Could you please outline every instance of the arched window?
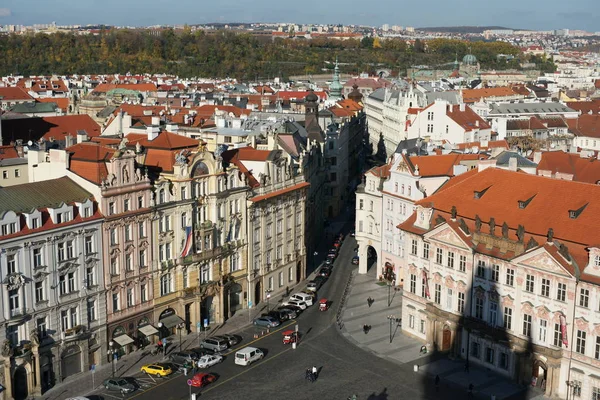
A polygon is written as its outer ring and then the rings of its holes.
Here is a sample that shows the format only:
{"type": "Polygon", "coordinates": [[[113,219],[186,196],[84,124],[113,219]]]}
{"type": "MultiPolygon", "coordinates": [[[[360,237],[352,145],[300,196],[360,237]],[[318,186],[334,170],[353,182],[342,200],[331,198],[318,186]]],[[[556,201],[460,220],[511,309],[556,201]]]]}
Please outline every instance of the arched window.
{"type": "Polygon", "coordinates": [[[408,196],[411,196],[411,186],[408,186],[408,196]]]}
{"type": "Polygon", "coordinates": [[[396,181],[395,186],[395,191],[397,194],[398,190],[398,184],[396,181]]]}
{"type": "Polygon", "coordinates": [[[404,194],[405,189],[405,185],[403,184],[402,183],[401,190],[401,194],[404,194]]]}
{"type": "Polygon", "coordinates": [[[209,169],[207,165],[203,162],[199,162],[194,165],[194,166],[192,170],[192,178],[197,177],[205,175],[209,175],[209,169]]]}

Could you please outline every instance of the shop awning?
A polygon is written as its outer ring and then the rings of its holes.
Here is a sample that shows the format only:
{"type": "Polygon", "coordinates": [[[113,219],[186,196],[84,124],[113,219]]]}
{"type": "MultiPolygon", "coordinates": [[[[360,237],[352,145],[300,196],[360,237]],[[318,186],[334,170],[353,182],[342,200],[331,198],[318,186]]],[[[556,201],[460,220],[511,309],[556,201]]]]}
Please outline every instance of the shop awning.
{"type": "Polygon", "coordinates": [[[163,324],[163,326],[169,329],[174,327],[181,323],[185,322],[182,318],[176,315],[171,315],[169,316],[164,318],[159,321],[163,324]]]}
{"type": "Polygon", "coordinates": [[[154,326],[150,325],[145,325],[143,326],[138,328],[139,332],[146,336],[150,336],[155,334],[159,332],[158,331],[154,326]]]}
{"type": "Polygon", "coordinates": [[[134,342],[134,341],[131,337],[126,334],[124,334],[113,338],[113,340],[119,344],[119,345],[124,346],[134,342]]]}

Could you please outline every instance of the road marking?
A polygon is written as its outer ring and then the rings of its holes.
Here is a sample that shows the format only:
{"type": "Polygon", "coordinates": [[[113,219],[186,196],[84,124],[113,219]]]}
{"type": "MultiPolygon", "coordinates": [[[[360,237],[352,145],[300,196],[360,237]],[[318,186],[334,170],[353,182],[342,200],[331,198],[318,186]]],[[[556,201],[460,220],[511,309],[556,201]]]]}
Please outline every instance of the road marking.
{"type": "MultiPolygon", "coordinates": [[[[283,325],[278,329],[266,334],[259,338],[245,344],[223,355],[229,355],[234,353],[238,350],[243,348],[249,345],[257,342],[264,338],[280,331],[292,325],[296,324],[296,320],[292,320],[290,323],[284,326],[283,325]]],[[[263,363],[275,358],[281,354],[282,354],[292,349],[290,348],[282,352],[263,361],[258,363],[254,366],[233,377],[221,382],[215,386],[214,386],[202,392],[206,392],[221,385],[221,384],[229,381],[234,378],[239,376],[246,372],[263,364],[263,363]]],[[[147,390],[142,391],[132,396],[128,399],[133,399],[146,393],[171,381],[182,377],[184,375],[179,375],[181,376],[166,380],[147,390]]]]}
{"type": "Polygon", "coordinates": [[[247,368],[243,371],[238,374],[228,378],[210,387],[201,393],[205,393],[217,388],[218,387],[232,380],[237,378],[242,375],[270,361],[291,350],[293,349],[291,347],[273,356],[263,360],[262,362],[259,362],[249,368],[247,368]]]}
{"type": "Polygon", "coordinates": [[[106,396],[111,397],[116,399],[121,400],[124,398],[122,397],[117,397],[113,395],[106,393],[103,394],[106,396]]]}

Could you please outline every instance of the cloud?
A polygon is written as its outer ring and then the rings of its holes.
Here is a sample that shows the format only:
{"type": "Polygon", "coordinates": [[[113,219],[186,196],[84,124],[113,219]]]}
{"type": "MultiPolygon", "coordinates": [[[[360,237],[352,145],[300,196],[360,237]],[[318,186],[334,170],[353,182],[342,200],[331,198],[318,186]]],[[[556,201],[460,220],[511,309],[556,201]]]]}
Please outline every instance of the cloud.
{"type": "Polygon", "coordinates": [[[6,17],[11,16],[11,10],[8,8],[0,8],[0,17],[6,17]]]}

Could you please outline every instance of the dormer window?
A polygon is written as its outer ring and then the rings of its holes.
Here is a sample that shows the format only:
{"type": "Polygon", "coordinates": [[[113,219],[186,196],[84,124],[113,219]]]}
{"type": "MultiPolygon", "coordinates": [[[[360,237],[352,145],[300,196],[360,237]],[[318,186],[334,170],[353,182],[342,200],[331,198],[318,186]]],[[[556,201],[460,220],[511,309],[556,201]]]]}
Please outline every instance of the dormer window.
{"type": "Polygon", "coordinates": [[[474,191],[474,199],[480,199],[486,192],[489,188],[489,187],[479,191],[474,191]]]}
{"type": "Polygon", "coordinates": [[[37,217],[33,217],[31,221],[31,229],[35,229],[39,228],[39,223],[40,219],[37,217]]]}
{"type": "Polygon", "coordinates": [[[576,219],[583,211],[587,206],[590,203],[586,203],[586,204],[579,208],[580,209],[573,210],[569,210],[569,218],[572,219],[576,219]]]}
{"type": "Polygon", "coordinates": [[[518,203],[519,209],[525,209],[535,196],[536,195],[532,196],[529,199],[525,200],[519,200],[518,203]]]}
{"type": "Polygon", "coordinates": [[[46,89],[46,85],[42,84],[39,85],[40,89],[46,89]]]}
{"type": "Polygon", "coordinates": [[[600,255],[595,255],[594,258],[594,266],[599,267],[600,267],[600,255]]]}
{"type": "Polygon", "coordinates": [[[2,228],[2,233],[3,237],[5,235],[12,234],[16,232],[16,223],[11,223],[7,224],[3,224],[1,230],[2,228]]]}

